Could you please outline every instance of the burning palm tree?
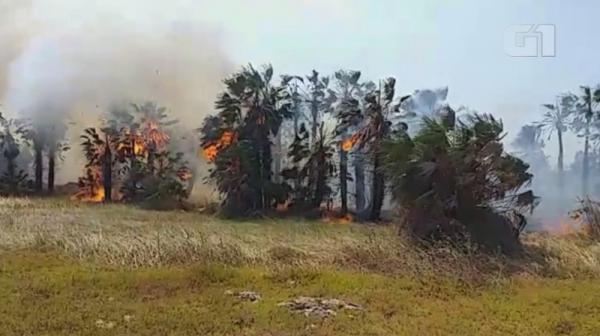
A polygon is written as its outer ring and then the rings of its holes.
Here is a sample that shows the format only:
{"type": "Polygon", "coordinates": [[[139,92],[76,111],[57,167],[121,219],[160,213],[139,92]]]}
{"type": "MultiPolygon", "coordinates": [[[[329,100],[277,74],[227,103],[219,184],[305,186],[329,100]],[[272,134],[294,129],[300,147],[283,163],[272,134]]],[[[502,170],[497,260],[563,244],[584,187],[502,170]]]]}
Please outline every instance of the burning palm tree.
{"type": "Polygon", "coordinates": [[[272,85],[273,69],[270,65],[260,72],[250,65],[224,81],[226,89],[219,97],[216,103],[218,113],[205,119],[201,132],[202,149],[205,155],[214,166],[210,173],[210,178],[216,181],[219,190],[225,197],[225,203],[230,211],[239,215],[247,212],[262,211],[276,207],[277,203],[286,202],[282,186],[274,181],[272,167],[273,161],[272,140],[278,133],[284,118],[292,117],[289,93],[284,85],[272,85]]]}

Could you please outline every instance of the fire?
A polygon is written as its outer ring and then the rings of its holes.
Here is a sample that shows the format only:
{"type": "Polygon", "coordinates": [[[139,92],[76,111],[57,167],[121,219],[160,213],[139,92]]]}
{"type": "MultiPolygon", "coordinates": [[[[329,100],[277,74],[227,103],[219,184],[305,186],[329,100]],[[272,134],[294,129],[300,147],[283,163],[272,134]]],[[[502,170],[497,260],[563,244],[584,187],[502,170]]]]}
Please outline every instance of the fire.
{"type": "MultiPolygon", "coordinates": [[[[148,120],[146,119],[138,126],[134,128],[127,126],[120,129],[118,135],[104,133],[107,142],[101,145],[96,145],[95,152],[96,159],[90,161],[86,171],[86,176],[80,180],[80,190],[71,198],[85,202],[101,202],[105,200],[105,191],[103,187],[102,168],[105,159],[104,154],[107,149],[114,153],[113,160],[118,160],[123,163],[125,159],[149,159],[149,155],[152,153],[160,154],[169,145],[170,137],[162,128],[162,124],[154,120],[148,120]]],[[[181,182],[190,181],[193,177],[192,172],[186,168],[181,168],[176,173],[181,182]]],[[[112,189],[111,199],[116,200],[123,199],[123,195],[119,190],[119,180],[112,182],[118,185],[112,189]]],[[[233,133],[229,131],[229,134],[223,134],[222,144],[229,144],[234,140],[233,133]]]]}
{"type": "Polygon", "coordinates": [[[292,203],[291,200],[287,200],[283,203],[277,204],[276,211],[279,212],[283,212],[287,211],[290,207],[292,203]]]}
{"type": "Polygon", "coordinates": [[[572,216],[563,218],[559,221],[558,225],[556,225],[549,229],[550,233],[557,236],[570,236],[582,233],[585,231],[585,226],[582,221],[578,216],[572,216]]]}
{"type": "Polygon", "coordinates": [[[224,131],[221,137],[216,143],[212,143],[208,145],[203,148],[203,153],[208,162],[214,162],[219,152],[223,149],[229,146],[236,141],[236,134],[231,131],[224,131]]]}
{"type": "Polygon", "coordinates": [[[193,175],[190,169],[186,168],[182,168],[177,171],[177,175],[180,180],[185,181],[189,181],[191,178],[192,180],[193,175]]]}
{"type": "Polygon", "coordinates": [[[83,199],[83,201],[85,201],[89,202],[96,203],[104,201],[105,197],[105,191],[103,186],[98,186],[95,191],[95,192],[88,196],[87,199],[83,199]]]}
{"type": "Polygon", "coordinates": [[[230,131],[225,131],[227,132],[224,132],[220,140],[220,143],[222,147],[225,147],[231,145],[234,140],[234,132],[230,131]]]}
{"type": "Polygon", "coordinates": [[[352,223],[354,219],[352,215],[348,214],[341,216],[338,214],[331,211],[327,211],[324,216],[322,220],[326,223],[337,224],[347,224],[352,223]]]}
{"type": "Polygon", "coordinates": [[[95,203],[103,202],[105,198],[105,190],[101,183],[102,179],[101,175],[101,171],[99,167],[91,167],[89,173],[91,179],[90,184],[83,188],[78,192],[72,196],[72,199],[84,202],[95,203]]]}
{"type": "Polygon", "coordinates": [[[214,161],[216,158],[219,151],[217,145],[215,144],[211,144],[203,149],[203,151],[204,155],[209,162],[214,162],[214,161]]]}
{"type": "Polygon", "coordinates": [[[143,156],[146,151],[146,147],[144,143],[139,141],[134,141],[133,151],[135,156],[143,156]]]}
{"type": "Polygon", "coordinates": [[[355,146],[359,139],[359,135],[358,134],[354,134],[353,136],[346,140],[342,142],[342,150],[346,152],[347,152],[351,151],[354,146],[355,146]]]}
{"type": "Polygon", "coordinates": [[[146,124],[144,134],[144,138],[149,141],[153,142],[154,145],[158,148],[164,148],[168,143],[170,139],[169,135],[167,133],[160,131],[158,122],[152,121],[148,121],[146,124]]]}

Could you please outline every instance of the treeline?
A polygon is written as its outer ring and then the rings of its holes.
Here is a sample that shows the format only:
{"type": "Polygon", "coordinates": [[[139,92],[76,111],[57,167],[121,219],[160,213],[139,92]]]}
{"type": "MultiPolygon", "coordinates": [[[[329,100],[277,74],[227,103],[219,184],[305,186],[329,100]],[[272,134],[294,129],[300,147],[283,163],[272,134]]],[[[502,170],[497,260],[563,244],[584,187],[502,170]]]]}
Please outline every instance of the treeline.
{"type": "Polygon", "coordinates": [[[502,141],[503,124],[489,115],[470,114],[458,119],[454,110],[446,106],[418,123],[408,121],[417,117],[407,103],[411,97],[396,94],[394,77],[374,82],[362,80],[360,71],[339,71],[329,78],[314,71],[306,77],[285,75],[276,80],[271,65],[259,70],[250,65],[225,80],[225,91],[220,94],[216,103],[217,113],[206,118],[201,129],[202,145],[205,155],[211,164],[210,177],[223,197],[222,212],[229,216],[249,216],[277,211],[306,214],[332,209],[334,204],[339,205],[338,215],[343,216],[349,211],[348,184],[354,183],[354,213],[372,221],[380,220],[386,193],[393,196],[394,208],[400,210],[407,225],[424,238],[442,235],[469,235],[481,241],[511,251],[518,247],[518,235],[525,225],[524,211],[532,211],[538,200],[530,190],[523,189],[533,179],[525,162],[504,152],[502,141]],[[420,125],[409,129],[409,125],[420,125]]]}
{"type": "Polygon", "coordinates": [[[330,79],[314,71],[309,76],[284,76],[275,84],[272,67],[268,66],[260,71],[249,65],[225,81],[226,91],[221,94],[216,103],[218,113],[205,119],[202,129],[202,146],[207,157],[213,165],[210,174],[224,197],[224,211],[231,215],[243,215],[275,209],[284,202],[289,208],[302,211],[318,208],[325,204],[331,205],[338,194],[341,216],[348,212],[348,184],[353,174],[355,213],[364,212],[367,219],[379,220],[385,194],[385,182],[381,169],[383,162],[381,147],[384,140],[388,138],[399,128],[405,128],[407,124],[397,121],[406,117],[399,106],[406,97],[396,99],[394,78],[389,78],[376,83],[361,80],[361,73],[357,71],[338,71],[330,79]],[[367,178],[367,167],[372,175],[367,178]]]}
{"type": "Polygon", "coordinates": [[[575,166],[570,169],[579,171],[580,177],[580,195],[586,196],[591,194],[600,195],[600,185],[594,185],[590,180],[591,172],[600,170],[600,155],[599,151],[600,139],[600,112],[598,108],[600,104],[600,87],[581,86],[578,93],[568,92],[557,95],[555,102],[543,104],[545,111],[541,119],[531,125],[524,126],[519,135],[516,145],[524,151],[533,162],[535,153],[539,153],[543,145],[543,136],[549,140],[554,137],[557,143],[557,171],[558,175],[557,184],[560,190],[564,191],[565,183],[565,169],[564,159],[565,153],[564,138],[566,134],[570,132],[583,140],[583,148],[576,149],[575,166]]]}
{"type": "Polygon", "coordinates": [[[23,195],[33,193],[41,194],[45,190],[50,194],[54,192],[57,161],[63,160],[63,153],[69,150],[70,146],[62,137],[65,128],[64,124],[54,125],[36,124],[27,119],[6,119],[0,113],[0,149],[1,153],[0,168],[0,194],[5,196],[12,195],[23,195]],[[33,162],[34,178],[32,179],[28,173],[29,162],[33,162]],[[48,181],[44,189],[44,171],[48,172],[45,180],[48,181]],[[44,169],[44,163],[47,163],[47,169],[44,169]]]}
{"type": "MultiPolygon", "coordinates": [[[[502,144],[503,124],[491,116],[470,113],[460,116],[448,105],[432,106],[427,116],[417,115],[415,96],[396,94],[396,79],[365,80],[359,71],[339,71],[328,77],[314,71],[306,76],[288,75],[276,77],[271,66],[257,69],[250,64],[224,80],[225,89],[216,99],[214,114],[207,116],[199,129],[201,150],[210,165],[207,182],[216,187],[221,196],[220,214],[231,217],[247,217],[279,213],[310,217],[333,216],[380,222],[385,203],[398,214],[399,221],[423,238],[452,237],[463,239],[472,238],[484,244],[507,251],[518,250],[518,236],[525,225],[525,213],[537,205],[537,199],[527,187],[532,179],[528,164],[506,152],[502,144]]],[[[162,203],[172,200],[179,202],[188,197],[195,178],[184,159],[184,155],[171,140],[177,129],[176,120],[170,120],[165,109],[153,103],[110,109],[100,127],[87,128],[81,138],[83,153],[87,160],[75,199],[97,202],[118,201],[139,203],[153,200],[162,203]]],[[[20,122],[3,120],[1,149],[6,163],[1,181],[4,194],[17,194],[22,191],[41,191],[44,156],[52,163],[68,147],[61,138],[65,131],[50,135],[43,133],[44,129],[20,122]],[[33,162],[34,178],[31,182],[22,165],[33,162]],[[22,148],[29,148],[30,158],[22,154],[22,148]]],[[[585,117],[583,125],[591,141],[592,119],[585,117]]],[[[55,165],[48,164],[48,184],[53,180],[55,165]]]]}

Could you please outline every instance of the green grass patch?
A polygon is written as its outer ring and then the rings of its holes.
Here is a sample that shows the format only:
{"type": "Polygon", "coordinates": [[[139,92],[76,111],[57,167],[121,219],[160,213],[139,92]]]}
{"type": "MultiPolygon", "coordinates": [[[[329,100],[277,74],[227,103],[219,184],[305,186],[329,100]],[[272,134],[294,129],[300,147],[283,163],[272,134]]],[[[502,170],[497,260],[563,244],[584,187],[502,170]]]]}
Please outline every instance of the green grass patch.
{"type": "Polygon", "coordinates": [[[132,269],[78,261],[51,253],[21,251],[2,253],[0,257],[0,327],[3,335],[351,335],[594,335],[600,334],[600,295],[600,282],[588,280],[515,279],[496,285],[474,286],[449,280],[408,278],[354,272],[292,267],[274,270],[256,266],[233,267],[220,264],[206,264],[132,269]],[[337,316],[324,319],[306,316],[291,312],[276,304],[299,296],[338,298],[362,305],[365,311],[341,311],[337,316]],[[257,303],[244,302],[225,294],[226,290],[252,290],[260,293],[263,299],[257,303]]]}

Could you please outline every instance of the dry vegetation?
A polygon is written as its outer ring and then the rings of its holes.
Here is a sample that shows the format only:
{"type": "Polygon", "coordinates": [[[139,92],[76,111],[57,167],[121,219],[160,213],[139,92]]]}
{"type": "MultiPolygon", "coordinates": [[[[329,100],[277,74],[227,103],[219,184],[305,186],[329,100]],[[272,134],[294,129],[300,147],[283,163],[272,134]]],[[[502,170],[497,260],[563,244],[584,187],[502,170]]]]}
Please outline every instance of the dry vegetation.
{"type": "Polygon", "coordinates": [[[195,212],[158,212],[120,205],[88,205],[60,199],[1,199],[0,204],[0,302],[0,329],[3,335],[371,335],[597,335],[600,329],[597,318],[600,265],[600,244],[580,234],[561,236],[530,234],[525,237],[526,253],[521,259],[510,259],[448,244],[426,247],[398,234],[397,229],[390,227],[294,220],[227,221],[195,212]],[[306,317],[277,306],[299,296],[335,298],[362,305],[365,311],[348,311],[329,318],[306,317]],[[259,292],[262,298],[258,303],[241,302],[225,292],[246,290],[259,292]]]}
{"type": "Polygon", "coordinates": [[[525,254],[517,259],[510,259],[499,254],[482,253],[472,248],[443,243],[431,246],[416,243],[391,226],[315,222],[301,219],[229,221],[195,212],[170,212],[150,211],[123,205],[89,205],[72,202],[68,200],[2,199],[0,203],[0,248],[5,251],[28,249],[57,252],[73,257],[109,265],[125,266],[129,268],[164,265],[178,265],[199,262],[216,262],[234,266],[247,265],[259,265],[269,267],[301,266],[314,268],[335,267],[414,277],[429,276],[451,276],[465,280],[495,280],[515,275],[522,276],[572,278],[600,278],[600,243],[581,234],[572,233],[567,235],[526,234],[524,238],[525,254]]]}

